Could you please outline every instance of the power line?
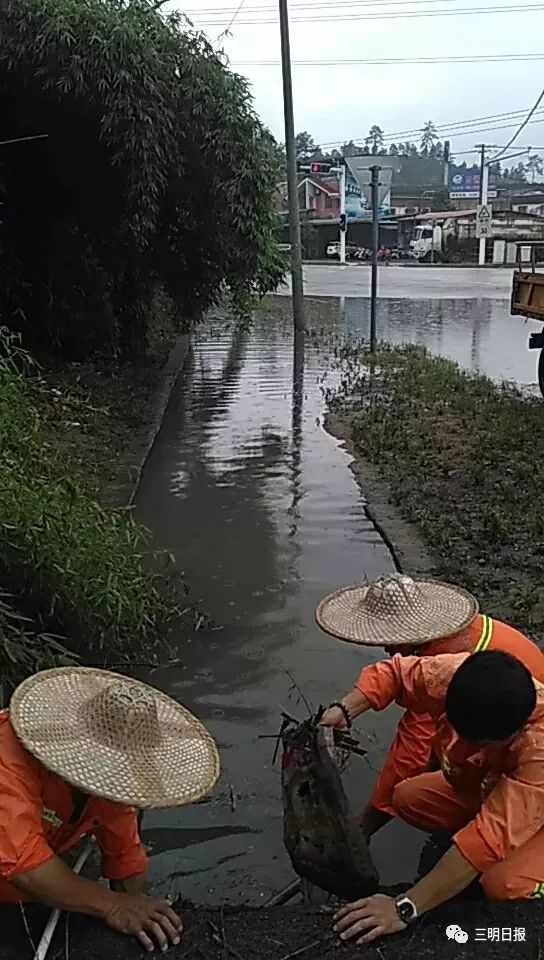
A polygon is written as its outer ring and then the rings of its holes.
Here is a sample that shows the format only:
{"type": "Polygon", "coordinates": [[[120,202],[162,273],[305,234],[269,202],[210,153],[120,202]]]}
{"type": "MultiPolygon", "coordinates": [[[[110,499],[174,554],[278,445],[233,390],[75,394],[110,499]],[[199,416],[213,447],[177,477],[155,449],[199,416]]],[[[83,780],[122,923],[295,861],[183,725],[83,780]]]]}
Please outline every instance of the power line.
{"type": "Polygon", "coordinates": [[[220,33],[216,39],[216,44],[225,36],[229,33],[238,15],[241,11],[244,4],[245,0],[241,0],[233,15],[228,25],[224,31],[220,33]]]}
{"type": "MultiPolygon", "coordinates": [[[[452,63],[476,63],[509,61],[520,62],[531,62],[544,60],[544,54],[520,54],[472,55],[468,54],[463,56],[423,57],[348,59],[326,59],[304,60],[292,60],[292,66],[335,66],[368,65],[417,64],[452,63]]],[[[279,60],[259,60],[254,61],[232,61],[230,66],[275,67],[282,65],[279,60]]]]}
{"type": "MultiPolygon", "coordinates": [[[[427,4],[451,2],[459,2],[459,0],[340,0],[336,3],[326,0],[317,4],[306,3],[295,3],[290,5],[290,10],[303,10],[308,9],[312,11],[320,9],[334,10],[338,7],[370,7],[401,6],[426,3],[427,4]]],[[[233,7],[211,7],[209,8],[184,8],[184,13],[189,14],[194,13],[198,19],[200,15],[207,17],[214,14],[221,14],[227,17],[237,9],[233,7]]],[[[245,7],[245,13],[267,13],[276,11],[275,5],[265,5],[251,7],[245,7]]]]}
{"type": "Polygon", "coordinates": [[[517,130],[508,143],[499,154],[494,157],[493,161],[500,159],[503,154],[512,146],[521,132],[531,121],[531,119],[536,112],[540,104],[544,98],[544,88],[540,94],[535,103],[517,130]]]}
{"type": "MultiPolygon", "coordinates": [[[[515,119],[525,114],[525,109],[491,115],[486,115],[465,120],[440,123],[435,125],[436,131],[446,134],[453,131],[457,128],[461,128],[465,129],[476,124],[485,123],[496,121],[515,119]]],[[[386,141],[393,141],[401,137],[420,134],[422,131],[422,126],[418,127],[390,133],[385,136],[386,141]]],[[[333,141],[322,144],[322,146],[333,146],[341,142],[349,142],[347,137],[342,141],[333,141]]]]}
{"type": "MultiPolygon", "coordinates": [[[[460,129],[455,129],[448,131],[442,127],[436,126],[437,132],[442,131],[441,135],[447,137],[473,136],[477,134],[493,132],[497,130],[510,129],[515,128],[517,121],[507,124],[493,124],[481,127],[474,128],[474,120],[471,126],[464,127],[460,129]]],[[[419,135],[423,132],[421,127],[411,131],[405,131],[398,133],[385,136],[383,142],[383,146],[389,146],[405,137],[419,135]]],[[[363,146],[359,137],[359,143],[355,142],[352,138],[345,138],[342,140],[338,140],[321,144],[321,148],[330,148],[340,146],[350,142],[354,142],[354,146],[363,146]]],[[[544,122],[544,116],[542,119],[532,120],[531,124],[544,122]]],[[[538,116],[544,114],[544,110],[538,112],[538,116]]]]}
{"type": "MultiPolygon", "coordinates": [[[[535,12],[544,10],[544,4],[533,4],[532,5],[464,8],[457,10],[436,10],[414,11],[407,12],[401,11],[384,14],[380,13],[375,13],[340,16],[336,15],[311,17],[291,17],[291,22],[307,23],[355,21],[367,21],[407,19],[425,19],[439,17],[488,15],[492,14],[511,13],[535,12]]],[[[238,25],[263,25],[274,24],[278,22],[276,17],[269,19],[239,20],[238,25]]],[[[194,19],[200,27],[221,25],[228,21],[220,20],[201,20],[194,19]]]]}

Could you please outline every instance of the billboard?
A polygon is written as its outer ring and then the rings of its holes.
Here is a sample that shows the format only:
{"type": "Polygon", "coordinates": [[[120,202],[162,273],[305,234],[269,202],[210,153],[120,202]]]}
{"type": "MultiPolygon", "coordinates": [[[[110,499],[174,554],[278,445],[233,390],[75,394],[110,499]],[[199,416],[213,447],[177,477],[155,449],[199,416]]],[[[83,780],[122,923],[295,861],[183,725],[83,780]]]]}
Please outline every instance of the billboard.
{"type": "MultiPolygon", "coordinates": [[[[478,200],[480,195],[480,172],[466,171],[453,167],[450,171],[449,186],[449,193],[450,199],[463,199],[468,198],[478,200]]],[[[497,197],[497,188],[496,179],[494,175],[490,173],[488,191],[488,198],[492,199],[497,197]]]]}
{"type": "MultiPolygon", "coordinates": [[[[345,211],[348,222],[359,221],[372,221],[372,209],[370,203],[363,194],[356,180],[348,173],[346,173],[346,190],[345,211]]],[[[391,193],[390,189],[382,200],[379,209],[379,215],[380,219],[390,216],[391,198],[391,193]]]]}

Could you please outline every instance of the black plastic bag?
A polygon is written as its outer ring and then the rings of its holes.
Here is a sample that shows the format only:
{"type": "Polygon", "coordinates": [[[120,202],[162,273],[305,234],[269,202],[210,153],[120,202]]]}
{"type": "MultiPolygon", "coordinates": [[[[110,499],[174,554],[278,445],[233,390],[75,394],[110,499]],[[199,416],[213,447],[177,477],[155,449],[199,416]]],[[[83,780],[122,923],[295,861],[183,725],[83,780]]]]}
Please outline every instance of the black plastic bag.
{"type": "Polygon", "coordinates": [[[333,730],[319,725],[313,719],[283,730],[282,785],[283,803],[284,843],[296,873],[313,884],[343,899],[352,900],[374,894],[378,885],[378,875],[361,828],[349,808],[337,764],[333,730]]]}

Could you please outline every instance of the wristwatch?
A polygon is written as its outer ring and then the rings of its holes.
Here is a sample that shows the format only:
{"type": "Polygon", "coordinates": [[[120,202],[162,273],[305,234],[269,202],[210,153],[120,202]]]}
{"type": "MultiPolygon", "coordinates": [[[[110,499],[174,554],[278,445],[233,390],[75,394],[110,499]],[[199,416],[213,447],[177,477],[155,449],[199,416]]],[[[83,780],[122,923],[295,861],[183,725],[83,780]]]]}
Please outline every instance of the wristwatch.
{"type": "Polygon", "coordinates": [[[396,908],[399,919],[407,925],[413,922],[418,917],[416,905],[408,897],[402,897],[396,900],[396,908]]]}

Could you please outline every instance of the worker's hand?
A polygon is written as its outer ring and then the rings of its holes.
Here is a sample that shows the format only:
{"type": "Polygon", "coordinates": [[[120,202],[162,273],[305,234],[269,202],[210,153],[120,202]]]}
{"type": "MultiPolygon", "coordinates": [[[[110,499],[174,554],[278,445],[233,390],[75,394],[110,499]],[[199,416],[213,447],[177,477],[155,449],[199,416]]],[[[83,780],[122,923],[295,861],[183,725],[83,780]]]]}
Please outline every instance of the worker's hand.
{"type": "Polygon", "coordinates": [[[346,730],[348,726],[345,715],[341,709],[337,707],[329,707],[324,713],[320,721],[320,725],[331,727],[340,730],[346,730]]]}
{"type": "Polygon", "coordinates": [[[334,931],[340,935],[340,939],[344,941],[355,939],[357,944],[367,944],[382,936],[399,932],[406,929],[406,924],[399,918],[396,907],[396,901],[392,898],[381,894],[377,894],[366,899],[359,900],[345,907],[336,913],[334,917],[334,931]]]}
{"type": "Polygon", "coordinates": [[[107,924],[116,931],[136,937],[148,951],[153,951],[157,945],[163,952],[172,944],[176,945],[180,943],[183,926],[181,919],[172,909],[168,903],[137,893],[119,893],[112,897],[111,906],[104,917],[107,924]]]}

